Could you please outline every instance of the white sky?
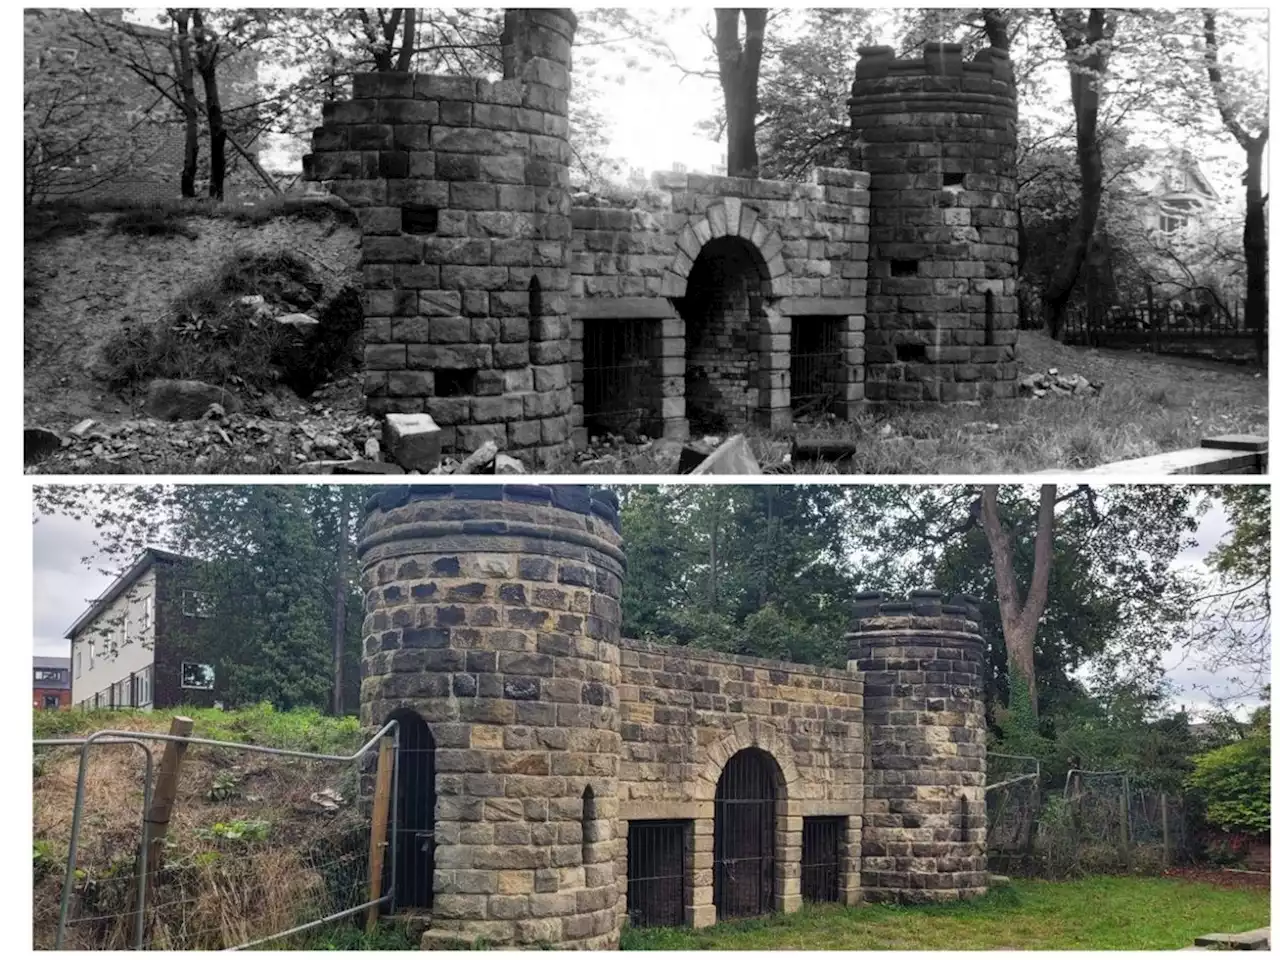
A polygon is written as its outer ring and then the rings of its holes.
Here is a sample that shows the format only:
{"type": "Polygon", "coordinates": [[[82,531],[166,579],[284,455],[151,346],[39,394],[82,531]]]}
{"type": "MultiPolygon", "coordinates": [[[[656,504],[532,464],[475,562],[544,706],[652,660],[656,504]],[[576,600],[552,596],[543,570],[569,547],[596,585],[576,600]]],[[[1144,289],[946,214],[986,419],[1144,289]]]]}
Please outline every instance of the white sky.
{"type": "MultiPolygon", "coordinates": [[[[38,656],[69,656],[69,644],[61,636],[93,599],[102,594],[114,578],[102,575],[82,563],[82,558],[93,554],[94,527],[87,521],[54,516],[41,518],[34,526],[33,584],[34,622],[32,653],[38,656]]],[[[1178,688],[1172,702],[1175,708],[1185,706],[1194,714],[1210,704],[1210,697],[1200,687],[1208,686],[1218,693],[1231,692],[1224,688],[1223,678],[1208,670],[1204,656],[1195,650],[1175,649],[1164,657],[1168,678],[1178,688]]],[[[1203,518],[1197,534],[1198,545],[1183,551],[1175,565],[1203,569],[1203,560],[1229,530],[1226,514],[1216,505],[1203,518]]],[[[1242,702],[1240,709],[1246,710],[1257,704],[1256,698],[1242,702]]]]}
{"type": "MultiPolygon", "coordinates": [[[[714,116],[723,96],[716,79],[687,75],[670,64],[639,54],[642,70],[628,70],[623,62],[637,52],[628,44],[595,47],[590,54],[598,59],[601,73],[619,76],[623,82],[605,85],[603,94],[611,127],[609,155],[621,162],[624,175],[633,166],[651,172],[670,169],[677,160],[692,170],[708,171],[723,160],[725,147],[698,131],[697,124],[714,116]]],[[[672,13],[669,22],[658,31],[684,69],[704,69],[710,65],[711,42],[706,35],[714,21],[711,5],[664,7],[646,4],[631,7],[672,13]]],[[[1220,192],[1231,198],[1241,194],[1237,177],[1243,170],[1243,154],[1228,136],[1192,144],[1220,192]]],[[[1045,74],[1056,101],[1038,112],[1041,116],[1070,115],[1066,69],[1058,66],[1045,74]]],[[[893,44],[896,38],[891,35],[894,7],[881,7],[871,21],[876,42],[893,44]]],[[[1173,130],[1148,122],[1133,123],[1135,135],[1158,147],[1168,145],[1173,130]]],[[[292,151],[269,149],[263,154],[268,167],[294,165],[303,151],[295,145],[292,151]]],[[[165,12],[162,8],[133,8],[128,17],[153,24],[165,12]]],[[[1251,51],[1260,61],[1266,58],[1267,38],[1257,37],[1251,51]]],[[[772,8],[836,7],[844,4],[772,4],[772,8]]],[[[946,4],[931,3],[920,6],[964,7],[977,5],[961,2],[946,4]]],[[[857,61],[856,48],[847,51],[849,63],[857,61]]]]}

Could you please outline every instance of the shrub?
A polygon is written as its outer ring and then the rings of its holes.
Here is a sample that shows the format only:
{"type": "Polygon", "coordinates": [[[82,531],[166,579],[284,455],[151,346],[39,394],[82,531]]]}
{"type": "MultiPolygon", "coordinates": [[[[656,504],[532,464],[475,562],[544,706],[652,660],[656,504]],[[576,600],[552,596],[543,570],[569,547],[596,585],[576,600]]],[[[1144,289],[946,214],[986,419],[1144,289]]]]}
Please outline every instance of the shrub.
{"type": "Polygon", "coordinates": [[[193,286],[174,302],[174,312],[170,320],[143,326],[125,326],[103,346],[102,358],[106,380],[118,390],[159,378],[196,379],[219,385],[236,384],[258,389],[267,389],[280,379],[275,364],[289,338],[288,329],[260,315],[258,305],[240,302],[247,295],[258,295],[283,310],[297,312],[314,307],[323,295],[323,286],[303,260],[286,251],[263,253],[237,250],[212,277],[193,286]]]}
{"type": "Polygon", "coordinates": [[[1270,750],[1269,735],[1256,733],[1247,738],[1194,757],[1195,769],[1187,778],[1188,785],[1202,792],[1206,803],[1205,818],[1208,823],[1228,831],[1255,834],[1268,833],[1270,829],[1270,750]]]}
{"type": "Polygon", "coordinates": [[[194,240],[198,235],[188,222],[186,211],[170,206],[158,205],[139,208],[118,214],[112,221],[110,230],[114,233],[145,237],[165,237],[180,236],[194,240]]]}

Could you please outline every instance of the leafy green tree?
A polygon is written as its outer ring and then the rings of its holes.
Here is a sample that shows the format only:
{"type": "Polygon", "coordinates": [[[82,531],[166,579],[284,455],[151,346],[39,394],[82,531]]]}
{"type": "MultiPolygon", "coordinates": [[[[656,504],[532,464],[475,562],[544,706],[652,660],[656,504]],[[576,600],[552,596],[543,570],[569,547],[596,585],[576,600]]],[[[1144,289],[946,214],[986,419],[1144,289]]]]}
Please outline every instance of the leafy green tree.
{"type": "Polygon", "coordinates": [[[194,640],[220,662],[230,704],[269,701],[280,707],[311,706],[340,714],[357,708],[362,618],[347,613],[363,609],[353,560],[355,529],[365,489],[330,485],[244,485],[39,487],[34,497],[37,515],[57,513],[89,520],[97,530],[95,553],[85,560],[104,572],[119,573],[149,545],[164,546],[194,559],[189,582],[210,597],[215,615],[198,623],[194,640]]]}
{"type": "Polygon", "coordinates": [[[1186,780],[1189,786],[1202,792],[1206,803],[1205,818],[1211,824],[1228,831],[1261,834],[1270,832],[1270,729],[1254,733],[1243,739],[1200,755],[1194,759],[1195,769],[1186,780]]]}

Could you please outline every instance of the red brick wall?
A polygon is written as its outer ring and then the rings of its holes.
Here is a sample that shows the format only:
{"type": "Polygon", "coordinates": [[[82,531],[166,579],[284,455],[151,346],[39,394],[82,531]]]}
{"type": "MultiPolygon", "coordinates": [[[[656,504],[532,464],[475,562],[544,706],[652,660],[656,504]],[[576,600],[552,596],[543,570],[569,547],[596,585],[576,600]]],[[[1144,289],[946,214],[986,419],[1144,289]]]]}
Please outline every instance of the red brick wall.
{"type": "Polygon", "coordinates": [[[71,705],[71,692],[67,689],[33,687],[33,707],[36,709],[42,709],[44,704],[44,697],[47,695],[57,695],[59,699],[59,704],[58,709],[69,709],[71,705]]]}

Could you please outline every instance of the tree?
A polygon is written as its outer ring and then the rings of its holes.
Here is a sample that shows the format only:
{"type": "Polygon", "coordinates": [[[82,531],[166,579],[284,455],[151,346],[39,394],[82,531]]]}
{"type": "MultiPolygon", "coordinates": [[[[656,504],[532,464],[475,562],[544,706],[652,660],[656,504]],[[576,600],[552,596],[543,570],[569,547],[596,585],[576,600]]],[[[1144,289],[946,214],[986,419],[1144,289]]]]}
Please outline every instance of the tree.
{"type": "Polygon", "coordinates": [[[180,8],[170,11],[177,32],[176,57],[176,79],[182,95],[180,104],[184,122],[184,160],[180,184],[181,196],[194,199],[199,150],[199,111],[194,82],[194,61],[189,27],[190,9],[180,8]]]}
{"type": "Polygon", "coordinates": [[[1103,82],[1108,64],[1109,47],[1115,24],[1106,8],[1092,8],[1086,12],[1081,10],[1052,10],[1051,14],[1066,49],[1071,77],[1071,98],[1075,118],[1077,160],[1080,172],[1080,203],[1068,242],[1044,295],[1049,334],[1056,339],[1063,331],[1068,301],[1086,257],[1102,203],[1103,164],[1098,137],[1098,124],[1103,82]]]}
{"type": "Polygon", "coordinates": [[[85,561],[111,574],[129,565],[147,544],[165,546],[196,561],[188,576],[193,587],[211,596],[215,615],[201,623],[196,640],[222,663],[229,704],[269,701],[280,707],[305,706],[348,712],[357,704],[362,623],[346,613],[361,606],[353,558],[354,529],[364,490],[338,486],[185,486],[139,486],[43,487],[34,496],[37,514],[59,513],[90,521],[96,529],[95,552],[85,561]]]}
{"type": "Polygon", "coordinates": [[[768,14],[765,8],[716,8],[715,13],[715,47],[724,99],[727,125],[727,163],[729,176],[754,178],[758,176],[759,164],[755,140],[756,120],[759,109],[758,89],[765,30],[768,14]],[[740,19],[744,26],[743,35],[739,33],[740,19]]]}
{"type": "Polygon", "coordinates": [[[23,155],[23,205],[40,204],[89,192],[154,158],[150,140],[154,127],[166,121],[165,105],[140,99],[128,71],[114,62],[95,69],[87,59],[80,59],[73,11],[42,9],[24,12],[23,155]]]}
{"type": "Polygon", "coordinates": [[[1263,160],[1269,134],[1266,96],[1258,97],[1258,87],[1237,78],[1233,84],[1226,80],[1219,52],[1218,13],[1212,9],[1204,9],[1203,14],[1205,49],[1205,66],[1215,102],[1224,125],[1246,154],[1246,170],[1245,174],[1246,202],[1243,242],[1246,265],[1246,326],[1258,332],[1259,344],[1264,339],[1267,321],[1267,237],[1265,219],[1265,198],[1262,192],[1263,160]],[[1249,132],[1251,125],[1257,132],[1249,132]]]}
{"type": "Polygon", "coordinates": [[[1232,672],[1236,696],[1254,695],[1268,683],[1270,668],[1270,532],[1271,495],[1268,486],[1242,485],[1221,486],[1214,491],[1231,523],[1231,531],[1204,560],[1214,577],[1209,587],[1198,597],[1200,617],[1197,627],[1197,644],[1208,653],[1214,670],[1232,672]]]}
{"type": "Polygon", "coordinates": [[[1020,709],[1023,695],[1033,723],[1038,711],[1034,656],[1034,645],[1037,628],[1048,601],[1048,584],[1053,555],[1054,508],[1056,503],[1056,486],[1047,484],[1040,487],[1033,553],[1034,559],[1031,577],[1025,593],[1019,589],[1014,570],[1012,542],[1000,520],[997,485],[987,485],[982,488],[978,515],[989,545],[1006,649],[1010,667],[1010,700],[1012,709],[1020,709]]]}
{"type": "Polygon", "coordinates": [[[219,89],[217,71],[221,46],[214,31],[207,27],[202,11],[198,8],[191,8],[192,34],[194,41],[195,64],[201,78],[205,93],[205,106],[210,138],[210,164],[209,197],[220,202],[225,194],[227,132],[224,123],[221,97],[219,89]]]}

